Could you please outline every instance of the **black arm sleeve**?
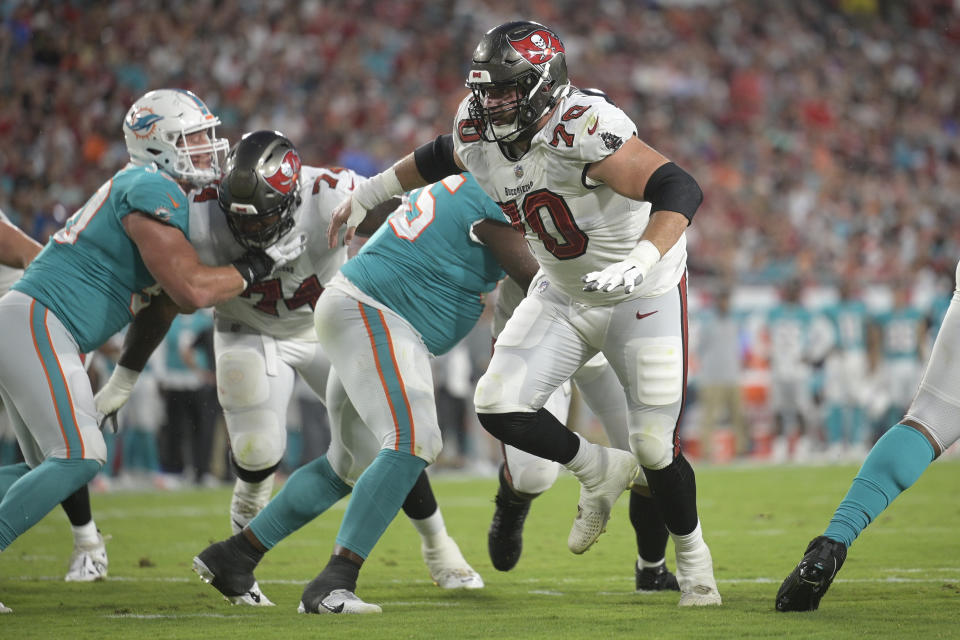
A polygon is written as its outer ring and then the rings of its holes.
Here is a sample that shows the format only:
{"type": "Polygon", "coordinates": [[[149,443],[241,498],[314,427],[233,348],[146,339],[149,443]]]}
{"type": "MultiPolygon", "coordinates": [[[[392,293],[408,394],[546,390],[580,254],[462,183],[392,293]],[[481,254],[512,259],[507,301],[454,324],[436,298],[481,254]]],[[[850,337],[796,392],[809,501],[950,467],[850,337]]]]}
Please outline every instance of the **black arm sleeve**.
{"type": "Polygon", "coordinates": [[[445,134],[437,137],[434,141],[423,144],[414,151],[414,157],[417,168],[423,178],[430,184],[450,175],[459,174],[463,171],[456,163],[454,159],[454,150],[452,134],[445,134]]]}
{"type": "Polygon", "coordinates": [[[699,186],[692,176],[672,162],[668,162],[655,170],[648,180],[644,190],[644,199],[651,203],[651,214],[660,210],[676,211],[691,220],[703,199],[703,194],[699,186]]]}

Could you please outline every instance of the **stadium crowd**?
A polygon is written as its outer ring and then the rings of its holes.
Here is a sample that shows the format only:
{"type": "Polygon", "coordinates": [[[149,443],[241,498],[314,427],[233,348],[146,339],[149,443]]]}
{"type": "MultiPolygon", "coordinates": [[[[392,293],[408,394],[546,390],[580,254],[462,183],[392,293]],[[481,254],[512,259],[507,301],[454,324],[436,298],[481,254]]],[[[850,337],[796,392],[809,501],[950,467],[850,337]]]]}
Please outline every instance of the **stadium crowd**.
{"type": "Polygon", "coordinates": [[[129,103],[150,88],[179,87],[195,90],[223,120],[222,135],[235,142],[245,130],[278,129],[295,141],[306,164],[347,166],[369,176],[392,163],[400,152],[450,128],[449,116],[465,92],[466,63],[482,29],[511,18],[531,16],[558,29],[575,63],[570,70],[574,85],[600,87],[638,123],[640,137],[694,173],[706,196],[689,234],[691,289],[701,310],[712,309],[718,295],[729,295],[743,316],[743,366],[764,355],[764,313],[776,304],[779,289],[795,281],[805,289],[810,307],[835,301],[841,288],[859,291],[877,313],[892,305],[895,288],[906,288],[914,305],[936,325],[935,301],[951,294],[956,255],[960,255],[960,227],[953,224],[960,209],[960,86],[954,81],[960,48],[960,8],[951,0],[819,0],[794,4],[745,0],[608,1],[597,6],[571,1],[462,0],[452,3],[355,0],[259,3],[242,0],[154,3],[127,0],[116,2],[5,2],[0,45],[0,210],[42,242],[128,157],[119,126],[129,103]]]}

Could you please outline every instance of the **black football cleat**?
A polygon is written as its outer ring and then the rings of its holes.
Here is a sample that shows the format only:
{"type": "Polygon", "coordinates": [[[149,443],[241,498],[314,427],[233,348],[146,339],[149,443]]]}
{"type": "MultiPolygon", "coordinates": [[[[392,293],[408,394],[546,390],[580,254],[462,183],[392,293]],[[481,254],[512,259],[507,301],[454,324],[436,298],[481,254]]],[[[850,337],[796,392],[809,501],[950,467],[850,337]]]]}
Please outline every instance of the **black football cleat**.
{"type": "Polygon", "coordinates": [[[843,543],[832,540],[824,536],[818,536],[810,542],[801,561],[783,582],[776,595],[776,610],[781,612],[790,611],[812,611],[817,609],[821,599],[826,593],[833,580],[845,561],[847,549],[843,543]]]}
{"type": "Polygon", "coordinates": [[[492,565],[499,571],[510,571],[518,562],[522,552],[522,538],[524,522],[529,512],[532,499],[517,496],[507,483],[504,476],[504,467],[501,463],[500,472],[500,486],[495,498],[496,507],[488,533],[488,550],[492,565]]]}
{"type": "Polygon", "coordinates": [[[635,577],[636,591],[641,592],[670,591],[679,591],[679,585],[676,576],[668,570],[665,563],[662,564],[657,567],[649,567],[641,569],[635,562],[635,577]]]}

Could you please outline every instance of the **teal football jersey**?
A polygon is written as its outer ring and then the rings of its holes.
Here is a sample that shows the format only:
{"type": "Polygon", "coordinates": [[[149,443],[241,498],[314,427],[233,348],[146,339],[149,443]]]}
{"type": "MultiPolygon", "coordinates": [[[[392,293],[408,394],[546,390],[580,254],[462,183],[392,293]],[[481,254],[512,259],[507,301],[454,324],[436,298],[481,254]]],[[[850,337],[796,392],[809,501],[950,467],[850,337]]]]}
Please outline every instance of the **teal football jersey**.
{"type": "Polygon", "coordinates": [[[484,308],[483,294],[492,290],[505,274],[492,253],[470,236],[474,224],[487,218],[504,223],[509,222],[498,206],[482,190],[470,174],[463,173],[407,194],[402,204],[365,244],[357,255],[341,267],[342,273],[361,290],[405,318],[418,331],[432,354],[439,355],[449,350],[472,329],[484,308]]]}
{"type": "Polygon", "coordinates": [[[130,322],[138,311],[149,304],[151,296],[160,290],[143,261],[136,246],[123,227],[122,218],[134,211],[143,212],[188,234],[189,210],[187,196],[177,183],[154,166],[127,165],[107,182],[68,220],[63,228],[53,235],[13,288],[33,297],[54,313],[77,340],[80,350],[86,352],[95,349],[130,322]]]}

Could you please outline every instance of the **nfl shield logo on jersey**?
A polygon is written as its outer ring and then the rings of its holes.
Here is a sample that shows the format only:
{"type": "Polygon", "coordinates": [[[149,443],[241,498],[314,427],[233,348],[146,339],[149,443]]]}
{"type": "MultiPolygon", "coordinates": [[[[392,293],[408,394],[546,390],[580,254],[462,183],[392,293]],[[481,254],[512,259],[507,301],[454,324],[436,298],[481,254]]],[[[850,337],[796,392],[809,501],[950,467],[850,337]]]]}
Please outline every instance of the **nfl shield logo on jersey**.
{"type": "Polygon", "coordinates": [[[549,285],[550,284],[548,280],[544,278],[537,284],[536,291],[541,294],[545,292],[549,285]]]}
{"type": "Polygon", "coordinates": [[[517,164],[514,168],[514,172],[515,176],[517,179],[521,179],[524,175],[524,171],[521,165],[517,164]]]}

